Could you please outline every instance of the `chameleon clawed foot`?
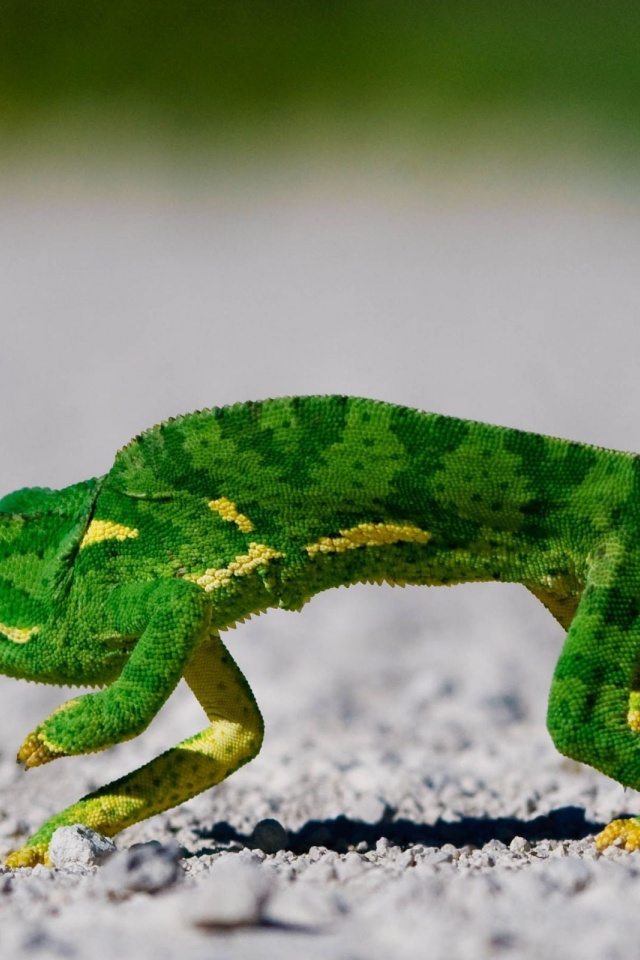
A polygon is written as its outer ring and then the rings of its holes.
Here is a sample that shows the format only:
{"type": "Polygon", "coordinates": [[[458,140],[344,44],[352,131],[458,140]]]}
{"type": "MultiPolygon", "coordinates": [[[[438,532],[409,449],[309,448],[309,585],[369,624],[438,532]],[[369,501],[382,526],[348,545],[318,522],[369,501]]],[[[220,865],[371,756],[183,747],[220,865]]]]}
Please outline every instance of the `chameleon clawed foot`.
{"type": "Polygon", "coordinates": [[[627,851],[632,851],[640,849],[640,817],[625,819],[617,819],[608,824],[596,839],[596,847],[600,852],[612,845],[620,846],[627,851]]]}
{"type": "Polygon", "coordinates": [[[26,769],[46,764],[58,758],[66,755],[64,751],[56,747],[45,739],[43,733],[34,730],[25,740],[21,746],[17,755],[17,762],[23,764],[26,769]]]}
{"type": "Polygon", "coordinates": [[[50,860],[47,854],[47,845],[42,845],[32,846],[26,845],[11,853],[5,860],[4,866],[11,869],[30,867],[34,867],[41,863],[47,866],[51,866],[50,860]]]}

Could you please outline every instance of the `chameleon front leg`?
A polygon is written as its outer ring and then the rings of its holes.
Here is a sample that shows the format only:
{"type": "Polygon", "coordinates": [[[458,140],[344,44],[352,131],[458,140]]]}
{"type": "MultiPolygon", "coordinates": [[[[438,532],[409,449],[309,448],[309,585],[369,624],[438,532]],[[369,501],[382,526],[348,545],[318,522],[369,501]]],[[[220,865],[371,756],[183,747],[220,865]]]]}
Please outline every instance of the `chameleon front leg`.
{"type": "MultiPolygon", "coordinates": [[[[17,757],[27,768],[44,764],[58,757],[96,752],[137,736],[146,728],[175,688],[194,649],[208,631],[211,615],[210,603],[201,589],[183,580],[166,580],[115,588],[107,598],[107,622],[116,635],[138,638],[117,679],[101,691],[74,698],[58,708],[26,738],[17,757]]],[[[84,644],[87,638],[80,636],[69,641],[84,644]]]]}
{"type": "MultiPolygon", "coordinates": [[[[56,710],[26,738],[18,753],[18,760],[29,767],[43,764],[62,756],[95,752],[136,736],[146,728],[176,686],[196,647],[209,632],[211,605],[205,593],[193,584],[180,580],[169,580],[114,588],[106,599],[106,623],[118,636],[138,638],[117,679],[103,690],[70,700],[56,710]]],[[[40,861],[45,857],[52,824],[69,823],[62,813],[63,820],[54,817],[27,845],[10,859],[13,864],[40,861]]],[[[70,638],[70,644],[86,642],[86,637],[70,638]]],[[[83,822],[82,818],[70,822],[83,822]]]]}
{"type": "Polygon", "coordinates": [[[263,729],[262,717],[246,680],[217,635],[213,633],[197,647],[183,675],[211,721],[210,726],[136,770],[90,794],[46,822],[23,847],[9,856],[7,866],[31,866],[39,862],[48,863],[48,847],[52,834],[58,827],[81,823],[110,837],[128,826],[181,803],[219,782],[256,755],[262,743],[263,729]]]}
{"type": "MultiPolygon", "coordinates": [[[[592,766],[626,786],[640,790],[640,565],[636,556],[628,556],[620,549],[615,560],[611,556],[593,569],[569,631],[555,671],[550,695],[547,721],[554,743],[561,753],[592,766]]],[[[640,818],[612,821],[597,838],[597,845],[601,850],[620,837],[629,850],[640,848],[640,818]]]]}

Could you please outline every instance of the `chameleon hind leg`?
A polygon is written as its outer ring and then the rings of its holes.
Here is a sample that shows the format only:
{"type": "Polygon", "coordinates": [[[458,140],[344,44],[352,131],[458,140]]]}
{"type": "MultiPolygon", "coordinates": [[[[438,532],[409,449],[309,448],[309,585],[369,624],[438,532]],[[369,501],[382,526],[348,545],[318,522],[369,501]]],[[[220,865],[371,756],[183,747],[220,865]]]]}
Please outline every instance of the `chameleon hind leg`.
{"type": "Polygon", "coordinates": [[[205,639],[195,651],[184,673],[185,679],[211,721],[208,727],[136,770],[90,794],[49,820],[22,848],[10,855],[6,862],[9,867],[32,866],[39,862],[48,863],[48,846],[52,835],[57,827],[81,823],[107,836],[112,836],[128,826],[184,802],[221,781],[256,755],[262,743],[263,721],[249,685],[216,633],[205,639]]]}
{"type": "MultiPolygon", "coordinates": [[[[550,696],[547,720],[550,733],[558,750],[565,755],[594,767],[625,786],[640,790],[640,565],[637,557],[620,549],[593,569],[569,631],[555,671],[550,696]]],[[[620,839],[629,850],[640,848],[640,818],[612,821],[596,839],[600,850],[620,839]]]]}

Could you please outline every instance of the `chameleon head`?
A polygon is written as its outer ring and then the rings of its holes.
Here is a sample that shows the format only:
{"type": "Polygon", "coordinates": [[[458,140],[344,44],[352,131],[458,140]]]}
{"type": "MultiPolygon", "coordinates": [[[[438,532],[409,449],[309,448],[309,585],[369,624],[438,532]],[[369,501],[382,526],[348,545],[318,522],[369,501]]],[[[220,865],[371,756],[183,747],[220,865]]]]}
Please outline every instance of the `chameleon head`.
{"type": "Polygon", "coordinates": [[[88,522],[89,513],[97,492],[97,481],[91,481],[58,491],[42,488],[24,488],[0,498],[0,641],[9,640],[19,644],[27,642],[50,615],[55,597],[64,586],[65,574],[70,568],[74,549],[88,522]]]}

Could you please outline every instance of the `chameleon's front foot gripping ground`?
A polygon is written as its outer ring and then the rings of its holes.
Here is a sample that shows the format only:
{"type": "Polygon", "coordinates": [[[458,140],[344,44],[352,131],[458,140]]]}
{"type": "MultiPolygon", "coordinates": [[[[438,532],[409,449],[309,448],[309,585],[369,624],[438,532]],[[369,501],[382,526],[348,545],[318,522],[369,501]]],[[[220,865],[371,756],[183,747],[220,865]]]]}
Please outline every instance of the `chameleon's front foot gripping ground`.
{"type": "Polygon", "coordinates": [[[208,635],[211,606],[206,594],[194,585],[180,580],[131,585],[114,590],[109,600],[114,630],[121,635],[138,636],[137,640],[118,677],[104,689],[77,697],[61,705],[27,737],[18,756],[27,767],[40,765],[61,756],[79,755],[100,751],[139,735],[146,729],[175,688],[198,644],[208,635]]]}
{"type": "Polygon", "coordinates": [[[8,856],[5,861],[5,867],[12,869],[34,867],[41,863],[47,866],[51,866],[48,854],[49,841],[42,843],[25,845],[8,856]]]}
{"type": "Polygon", "coordinates": [[[211,721],[210,726],[131,773],[89,795],[46,822],[24,846],[10,855],[6,862],[9,867],[33,866],[38,863],[48,863],[48,847],[53,832],[59,827],[81,823],[107,836],[112,836],[132,824],[182,803],[219,782],[255,756],[260,749],[263,735],[262,717],[246,680],[217,635],[213,634],[202,642],[193,655],[183,675],[211,721]]]}

